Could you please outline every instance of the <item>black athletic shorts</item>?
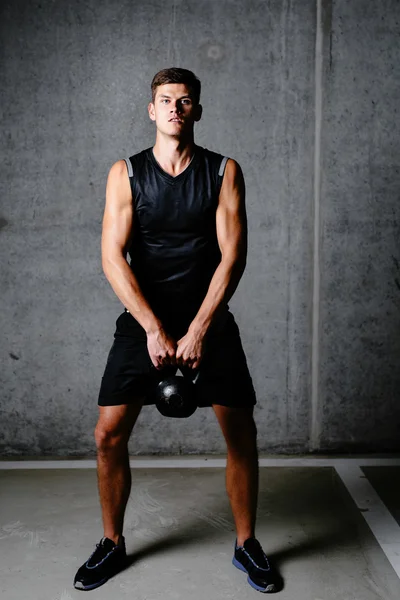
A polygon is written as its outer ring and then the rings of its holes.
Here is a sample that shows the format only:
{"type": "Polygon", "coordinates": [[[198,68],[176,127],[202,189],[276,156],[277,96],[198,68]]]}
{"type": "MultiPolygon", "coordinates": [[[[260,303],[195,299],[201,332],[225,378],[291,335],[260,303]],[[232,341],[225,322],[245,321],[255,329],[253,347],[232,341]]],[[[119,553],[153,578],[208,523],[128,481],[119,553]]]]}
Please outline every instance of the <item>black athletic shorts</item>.
{"type": "MultiPolygon", "coordinates": [[[[256,405],[256,396],[240,337],[239,329],[232,313],[227,310],[220,319],[212,323],[206,337],[204,356],[199,367],[199,376],[195,384],[199,407],[206,407],[215,404],[231,407],[244,407],[256,405]]],[[[150,358],[147,347],[147,335],[144,329],[132,315],[125,309],[116,322],[114,341],[110,350],[101,384],[97,405],[103,406],[133,403],[138,397],[145,397],[144,405],[153,404],[149,392],[154,384],[154,377],[159,377],[159,372],[154,366],[150,358]]],[[[163,326],[176,340],[185,335],[188,326],[176,326],[176,322],[167,322],[163,320],[163,326]]]]}

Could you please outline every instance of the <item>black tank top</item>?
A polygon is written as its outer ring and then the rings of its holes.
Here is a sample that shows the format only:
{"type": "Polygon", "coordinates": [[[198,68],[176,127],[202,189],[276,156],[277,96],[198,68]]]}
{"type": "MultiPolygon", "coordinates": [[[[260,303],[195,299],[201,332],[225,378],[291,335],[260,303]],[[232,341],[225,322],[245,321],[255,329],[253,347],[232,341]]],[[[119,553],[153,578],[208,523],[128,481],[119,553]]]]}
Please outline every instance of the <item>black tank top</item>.
{"type": "Polygon", "coordinates": [[[154,155],[152,146],[126,159],[132,192],[134,214],[131,240],[128,250],[131,267],[145,296],[153,310],[161,319],[172,317],[182,320],[189,321],[195,316],[207,293],[211,279],[221,259],[216,230],[216,211],[227,157],[199,146],[195,145],[192,160],[182,173],[174,177],[163,170],[154,155]]]}

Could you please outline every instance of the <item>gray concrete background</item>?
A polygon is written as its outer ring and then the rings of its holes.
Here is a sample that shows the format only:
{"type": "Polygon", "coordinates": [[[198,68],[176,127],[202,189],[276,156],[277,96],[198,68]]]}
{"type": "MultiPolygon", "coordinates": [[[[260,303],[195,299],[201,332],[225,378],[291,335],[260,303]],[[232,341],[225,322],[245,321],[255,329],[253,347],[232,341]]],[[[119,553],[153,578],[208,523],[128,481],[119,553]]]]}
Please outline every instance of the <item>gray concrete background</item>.
{"type": "Polygon", "coordinates": [[[321,248],[320,379],[319,395],[321,411],[321,447],[339,449],[344,446],[368,450],[399,449],[400,435],[400,144],[399,111],[400,83],[400,4],[397,0],[379,2],[333,2],[329,42],[323,78],[324,104],[322,135],[321,248]]]}
{"type": "MultiPolygon", "coordinates": [[[[3,119],[0,191],[1,380],[0,417],[0,450],[3,455],[93,455],[98,391],[118,314],[124,309],[101,270],[100,242],[106,179],[112,163],[155,143],[155,129],[147,114],[151,78],[160,69],[175,65],[193,70],[202,82],[203,117],[195,130],[195,143],[237,159],[246,178],[249,231],[248,267],[230,304],[240,328],[258,399],[255,412],[261,452],[381,450],[398,449],[400,371],[399,318],[400,298],[398,102],[400,3],[366,0],[323,2],[319,27],[319,4],[310,0],[256,2],[239,0],[148,2],[102,0],[61,2],[4,1],[0,10],[1,54],[0,99],[3,119]],[[316,68],[316,39],[322,34],[322,75],[316,68]],[[312,354],[317,326],[318,360],[312,354]],[[318,110],[318,93],[322,93],[322,114],[318,110]]],[[[165,419],[152,407],[144,407],[130,440],[131,454],[224,453],[225,445],[212,409],[200,409],[188,420],[165,419]]]]}

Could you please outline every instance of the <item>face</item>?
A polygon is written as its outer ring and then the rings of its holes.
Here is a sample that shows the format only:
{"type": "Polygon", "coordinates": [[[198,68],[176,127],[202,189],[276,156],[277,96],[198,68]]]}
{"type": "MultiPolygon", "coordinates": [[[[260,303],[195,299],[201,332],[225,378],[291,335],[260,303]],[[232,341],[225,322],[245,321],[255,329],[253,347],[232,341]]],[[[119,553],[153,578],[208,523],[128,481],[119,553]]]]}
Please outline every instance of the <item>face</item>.
{"type": "Polygon", "coordinates": [[[155,101],[149,103],[148,108],[150,119],[156,122],[157,128],[167,135],[180,135],[181,132],[193,128],[194,122],[199,121],[201,117],[201,105],[195,106],[190,96],[189,90],[185,84],[169,83],[157,87],[155,101]]]}

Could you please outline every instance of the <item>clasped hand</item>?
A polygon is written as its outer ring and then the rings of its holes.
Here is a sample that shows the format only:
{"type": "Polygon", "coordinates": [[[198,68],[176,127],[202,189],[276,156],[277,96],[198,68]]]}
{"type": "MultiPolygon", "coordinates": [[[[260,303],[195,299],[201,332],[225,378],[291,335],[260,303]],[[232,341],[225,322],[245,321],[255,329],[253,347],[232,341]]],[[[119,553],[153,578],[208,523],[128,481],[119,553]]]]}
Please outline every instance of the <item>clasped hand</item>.
{"type": "Polygon", "coordinates": [[[194,369],[198,368],[203,358],[204,352],[204,335],[190,330],[180,339],[176,341],[165,331],[161,328],[156,332],[148,334],[148,339],[147,344],[149,355],[153,364],[157,369],[161,369],[165,366],[171,365],[184,366],[194,369]]]}

